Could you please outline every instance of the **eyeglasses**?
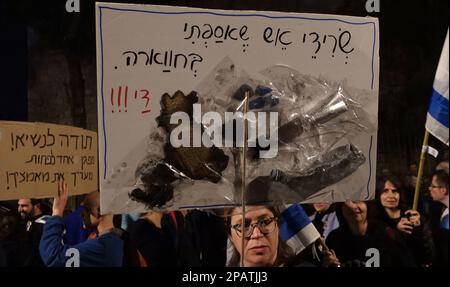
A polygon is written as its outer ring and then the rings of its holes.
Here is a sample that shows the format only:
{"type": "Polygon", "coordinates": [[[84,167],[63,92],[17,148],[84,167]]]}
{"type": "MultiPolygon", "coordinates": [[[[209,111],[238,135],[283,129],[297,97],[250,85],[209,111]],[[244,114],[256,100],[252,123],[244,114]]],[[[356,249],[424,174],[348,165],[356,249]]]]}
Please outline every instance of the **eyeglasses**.
{"type": "Polygon", "coordinates": [[[441,188],[443,186],[439,186],[431,185],[428,187],[431,189],[437,188],[441,188]]]}
{"type": "MultiPolygon", "coordinates": [[[[276,224],[277,217],[268,217],[264,218],[258,219],[256,223],[251,224],[251,220],[245,220],[245,231],[244,238],[250,238],[253,232],[255,227],[259,227],[257,228],[265,235],[266,235],[274,231],[276,224]]],[[[243,224],[239,223],[232,226],[232,227],[236,232],[239,237],[242,237],[242,225],[243,224]]]]}

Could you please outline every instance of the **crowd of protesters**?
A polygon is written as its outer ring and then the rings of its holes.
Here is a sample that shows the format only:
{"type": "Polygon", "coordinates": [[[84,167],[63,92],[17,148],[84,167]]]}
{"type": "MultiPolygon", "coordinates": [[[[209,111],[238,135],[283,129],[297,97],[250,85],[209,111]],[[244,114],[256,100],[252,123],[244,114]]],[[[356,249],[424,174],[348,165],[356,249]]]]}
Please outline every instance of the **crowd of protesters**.
{"type": "Polygon", "coordinates": [[[52,267],[79,266],[83,267],[106,266],[163,267],[282,266],[360,267],[366,266],[431,267],[448,266],[449,226],[449,191],[448,162],[439,165],[428,181],[428,192],[421,197],[421,204],[417,210],[412,209],[412,197],[411,189],[413,178],[404,178],[404,181],[389,172],[384,172],[377,177],[375,200],[368,201],[349,200],[341,203],[319,203],[302,205],[321,237],[321,244],[313,243],[298,254],[280,237],[280,210],[275,206],[248,206],[244,221],[240,208],[217,211],[186,210],[166,212],[150,212],[143,214],[114,215],[100,214],[99,192],[87,193],[79,206],[72,212],[67,213],[67,203],[70,192],[65,183],[60,182],[57,187],[58,193],[52,201],[24,198],[12,204],[8,202],[0,202],[0,266],[47,266],[52,267]],[[379,261],[373,265],[368,265],[370,250],[377,250],[379,261]]]}

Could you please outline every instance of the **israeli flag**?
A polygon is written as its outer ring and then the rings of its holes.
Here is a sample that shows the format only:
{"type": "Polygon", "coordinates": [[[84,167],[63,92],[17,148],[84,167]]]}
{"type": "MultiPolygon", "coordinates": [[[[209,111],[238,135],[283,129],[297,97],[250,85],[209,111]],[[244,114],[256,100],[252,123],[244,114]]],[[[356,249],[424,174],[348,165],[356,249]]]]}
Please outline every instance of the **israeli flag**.
{"type": "Polygon", "coordinates": [[[434,136],[447,145],[449,145],[449,30],[447,34],[441,54],[433,85],[433,89],[426,121],[426,130],[434,136]]]}
{"type": "Polygon", "coordinates": [[[297,254],[314,242],[321,236],[303,209],[301,205],[297,204],[293,204],[280,207],[281,211],[280,226],[280,236],[282,240],[287,242],[287,243],[293,250],[297,254]]]}

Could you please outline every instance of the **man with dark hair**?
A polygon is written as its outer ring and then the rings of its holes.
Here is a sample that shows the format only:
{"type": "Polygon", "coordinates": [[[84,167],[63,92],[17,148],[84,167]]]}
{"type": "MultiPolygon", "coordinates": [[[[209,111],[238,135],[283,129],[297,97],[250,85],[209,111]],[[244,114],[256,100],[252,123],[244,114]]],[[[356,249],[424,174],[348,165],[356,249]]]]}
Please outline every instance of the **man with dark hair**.
{"type": "Polygon", "coordinates": [[[25,199],[19,199],[18,204],[18,211],[23,221],[27,222],[29,221],[36,216],[38,216],[43,213],[40,209],[39,202],[37,199],[23,198],[25,199]]]}
{"type": "Polygon", "coordinates": [[[431,184],[429,187],[429,191],[431,196],[434,201],[442,203],[445,207],[440,220],[440,228],[435,232],[434,237],[436,249],[436,256],[434,266],[449,266],[449,257],[448,253],[449,243],[449,176],[448,171],[444,170],[437,170],[432,177],[431,184]]]}
{"type": "Polygon", "coordinates": [[[18,211],[22,220],[23,228],[25,229],[27,238],[26,242],[30,249],[30,254],[25,266],[44,266],[39,254],[39,243],[42,235],[43,227],[48,217],[48,208],[44,201],[40,199],[27,198],[23,198],[18,200],[18,211]]]}

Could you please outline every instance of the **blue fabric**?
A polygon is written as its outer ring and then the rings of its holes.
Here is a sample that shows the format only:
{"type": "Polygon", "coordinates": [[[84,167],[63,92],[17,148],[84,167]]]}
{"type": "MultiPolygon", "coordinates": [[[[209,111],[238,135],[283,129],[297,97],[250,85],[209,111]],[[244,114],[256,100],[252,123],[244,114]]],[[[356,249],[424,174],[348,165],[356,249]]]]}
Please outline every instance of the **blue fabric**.
{"type": "Polygon", "coordinates": [[[75,245],[83,242],[87,240],[88,236],[94,231],[91,228],[87,229],[83,229],[83,222],[81,214],[85,207],[80,205],[75,211],[70,214],[64,219],[64,223],[66,228],[66,232],[64,236],[64,240],[65,244],[71,245],[75,245]]]}
{"type": "Polygon", "coordinates": [[[63,218],[55,216],[48,219],[45,225],[39,247],[40,254],[45,265],[51,267],[64,267],[67,260],[71,257],[66,257],[66,251],[70,248],[75,248],[79,251],[80,267],[107,267],[122,266],[123,254],[123,241],[116,233],[107,233],[94,239],[86,240],[85,242],[75,245],[62,244],[64,225],[63,218]]]}
{"type": "Polygon", "coordinates": [[[446,215],[442,218],[440,227],[444,229],[449,230],[449,214],[446,215]]]}
{"type": "Polygon", "coordinates": [[[433,88],[432,96],[430,102],[428,113],[435,119],[448,129],[449,127],[449,100],[447,99],[437,91],[433,88]]]}
{"type": "Polygon", "coordinates": [[[297,234],[299,231],[312,222],[303,209],[299,204],[294,204],[281,212],[280,229],[280,235],[282,240],[286,241],[297,234]]]}
{"type": "Polygon", "coordinates": [[[427,116],[427,120],[425,126],[429,133],[447,145],[449,145],[449,32],[447,29],[447,33],[437,68],[433,85],[433,89],[428,111],[427,116]]]}

